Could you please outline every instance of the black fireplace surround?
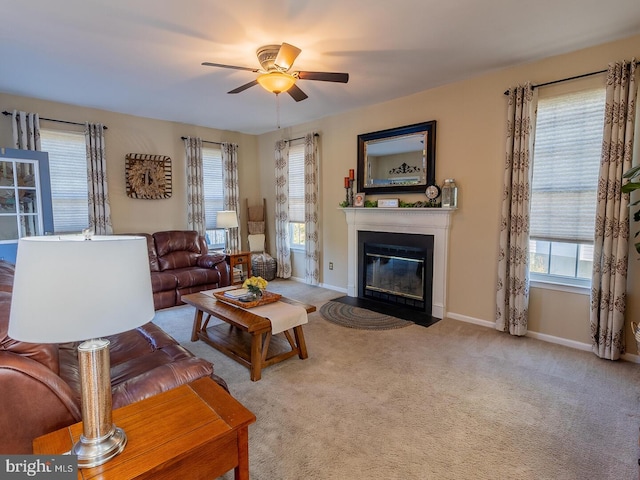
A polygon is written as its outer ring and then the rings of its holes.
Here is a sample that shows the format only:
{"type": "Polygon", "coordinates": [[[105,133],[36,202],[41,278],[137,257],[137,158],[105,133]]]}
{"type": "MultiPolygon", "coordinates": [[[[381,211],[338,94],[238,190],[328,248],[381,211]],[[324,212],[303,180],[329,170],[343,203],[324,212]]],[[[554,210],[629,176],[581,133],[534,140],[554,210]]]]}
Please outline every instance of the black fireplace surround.
{"type": "Polygon", "coordinates": [[[370,300],[410,310],[430,317],[432,312],[432,296],[434,239],[433,235],[364,231],[358,231],[358,299],[370,300]]]}

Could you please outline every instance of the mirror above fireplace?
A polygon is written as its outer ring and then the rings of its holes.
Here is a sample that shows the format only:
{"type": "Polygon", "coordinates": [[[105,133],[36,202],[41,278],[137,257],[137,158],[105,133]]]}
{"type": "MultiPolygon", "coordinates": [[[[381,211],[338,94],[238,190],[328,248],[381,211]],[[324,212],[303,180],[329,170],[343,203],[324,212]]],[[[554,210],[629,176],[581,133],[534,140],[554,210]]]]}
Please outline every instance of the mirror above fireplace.
{"type": "Polygon", "coordinates": [[[424,192],[427,186],[435,183],[435,144],[436,120],[358,135],[358,191],[373,194],[377,193],[424,192]]]}

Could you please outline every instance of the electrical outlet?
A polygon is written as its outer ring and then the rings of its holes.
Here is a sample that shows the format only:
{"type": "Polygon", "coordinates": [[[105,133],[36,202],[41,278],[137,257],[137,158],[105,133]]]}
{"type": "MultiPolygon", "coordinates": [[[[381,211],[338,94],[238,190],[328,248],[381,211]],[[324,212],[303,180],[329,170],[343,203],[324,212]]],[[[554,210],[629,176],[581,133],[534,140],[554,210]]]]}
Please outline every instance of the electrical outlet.
{"type": "Polygon", "coordinates": [[[329,262],[329,270],[333,270],[333,262],[329,262]]]}

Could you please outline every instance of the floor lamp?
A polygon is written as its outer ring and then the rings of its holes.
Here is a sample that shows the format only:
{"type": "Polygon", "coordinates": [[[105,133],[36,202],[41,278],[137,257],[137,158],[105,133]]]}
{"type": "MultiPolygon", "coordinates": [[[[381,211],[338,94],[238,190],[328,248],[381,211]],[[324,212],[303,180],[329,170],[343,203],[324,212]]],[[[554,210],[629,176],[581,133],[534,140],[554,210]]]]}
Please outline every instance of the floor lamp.
{"type": "Polygon", "coordinates": [[[109,341],[103,337],[133,329],[152,320],[155,314],[153,302],[146,239],[142,237],[122,236],[74,236],[25,237],[19,240],[16,263],[8,334],[14,339],[34,343],[60,343],[82,341],[78,348],[82,406],[83,433],[70,453],[78,456],[78,467],[85,468],[101,465],[117,455],[124,449],[127,439],[125,432],[113,424],[110,370],[109,341]]]}
{"type": "Polygon", "coordinates": [[[225,228],[225,246],[224,253],[228,254],[231,253],[230,244],[230,237],[229,228],[238,228],[238,223],[237,216],[236,212],[232,210],[226,211],[217,211],[216,228],[225,228]]]}

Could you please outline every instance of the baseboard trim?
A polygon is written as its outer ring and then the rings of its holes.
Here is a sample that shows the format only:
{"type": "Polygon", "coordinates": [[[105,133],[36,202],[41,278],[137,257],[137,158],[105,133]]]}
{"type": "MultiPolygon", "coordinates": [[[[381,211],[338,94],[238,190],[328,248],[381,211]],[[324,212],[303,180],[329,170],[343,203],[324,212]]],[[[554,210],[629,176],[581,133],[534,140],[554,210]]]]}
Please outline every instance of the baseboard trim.
{"type": "Polygon", "coordinates": [[[342,288],[327,284],[322,283],[320,286],[326,289],[327,289],[341,293],[345,295],[347,294],[347,290],[346,288],[342,288]]]}
{"type": "Polygon", "coordinates": [[[495,323],[464,315],[451,312],[446,312],[444,317],[453,319],[482,326],[489,328],[494,328],[495,323]]]}
{"type": "MultiPolygon", "coordinates": [[[[532,331],[528,331],[526,335],[528,337],[538,339],[550,343],[557,344],[584,351],[591,351],[591,346],[588,344],[572,340],[541,333],[532,331]]],[[[462,321],[494,329],[495,327],[495,322],[492,322],[451,312],[447,312],[446,317],[456,320],[462,321]]]]}
{"type": "Polygon", "coordinates": [[[633,363],[640,364],[640,356],[636,354],[634,354],[624,353],[621,358],[626,361],[632,362],[633,363]]]}
{"type": "Polygon", "coordinates": [[[591,345],[585,343],[572,340],[532,331],[528,331],[526,336],[544,341],[549,343],[553,343],[584,351],[588,351],[591,352],[591,345]]]}
{"type": "MultiPolygon", "coordinates": [[[[317,286],[327,289],[335,291],[342,293],[346,295],[347,291],[347,290],[348,289],[344,288],[337,287],[333,285],[322,283],[321,283],[317,286]]],[[[303,278],[297,277],[293,277],[293,276],[288,279],[289,280],[290,280],[301,283],[306,283],[303,278]]]]}
{"type": "MultiPolygon", "coordinates": [[[[528,331],[526,336],[547,342],[585,351],[591,352],[591,345],[581,342],[532,331],[528,331]]],[[[451,312],[447,312],[446,317],[452,319],[474,324],[494,329],[496,323],[476,318],[451,312]]],[[[640,356],[635,354],[624,353],[621,358],[626,361],[634,363],[640,363],[640,356]]]]}

